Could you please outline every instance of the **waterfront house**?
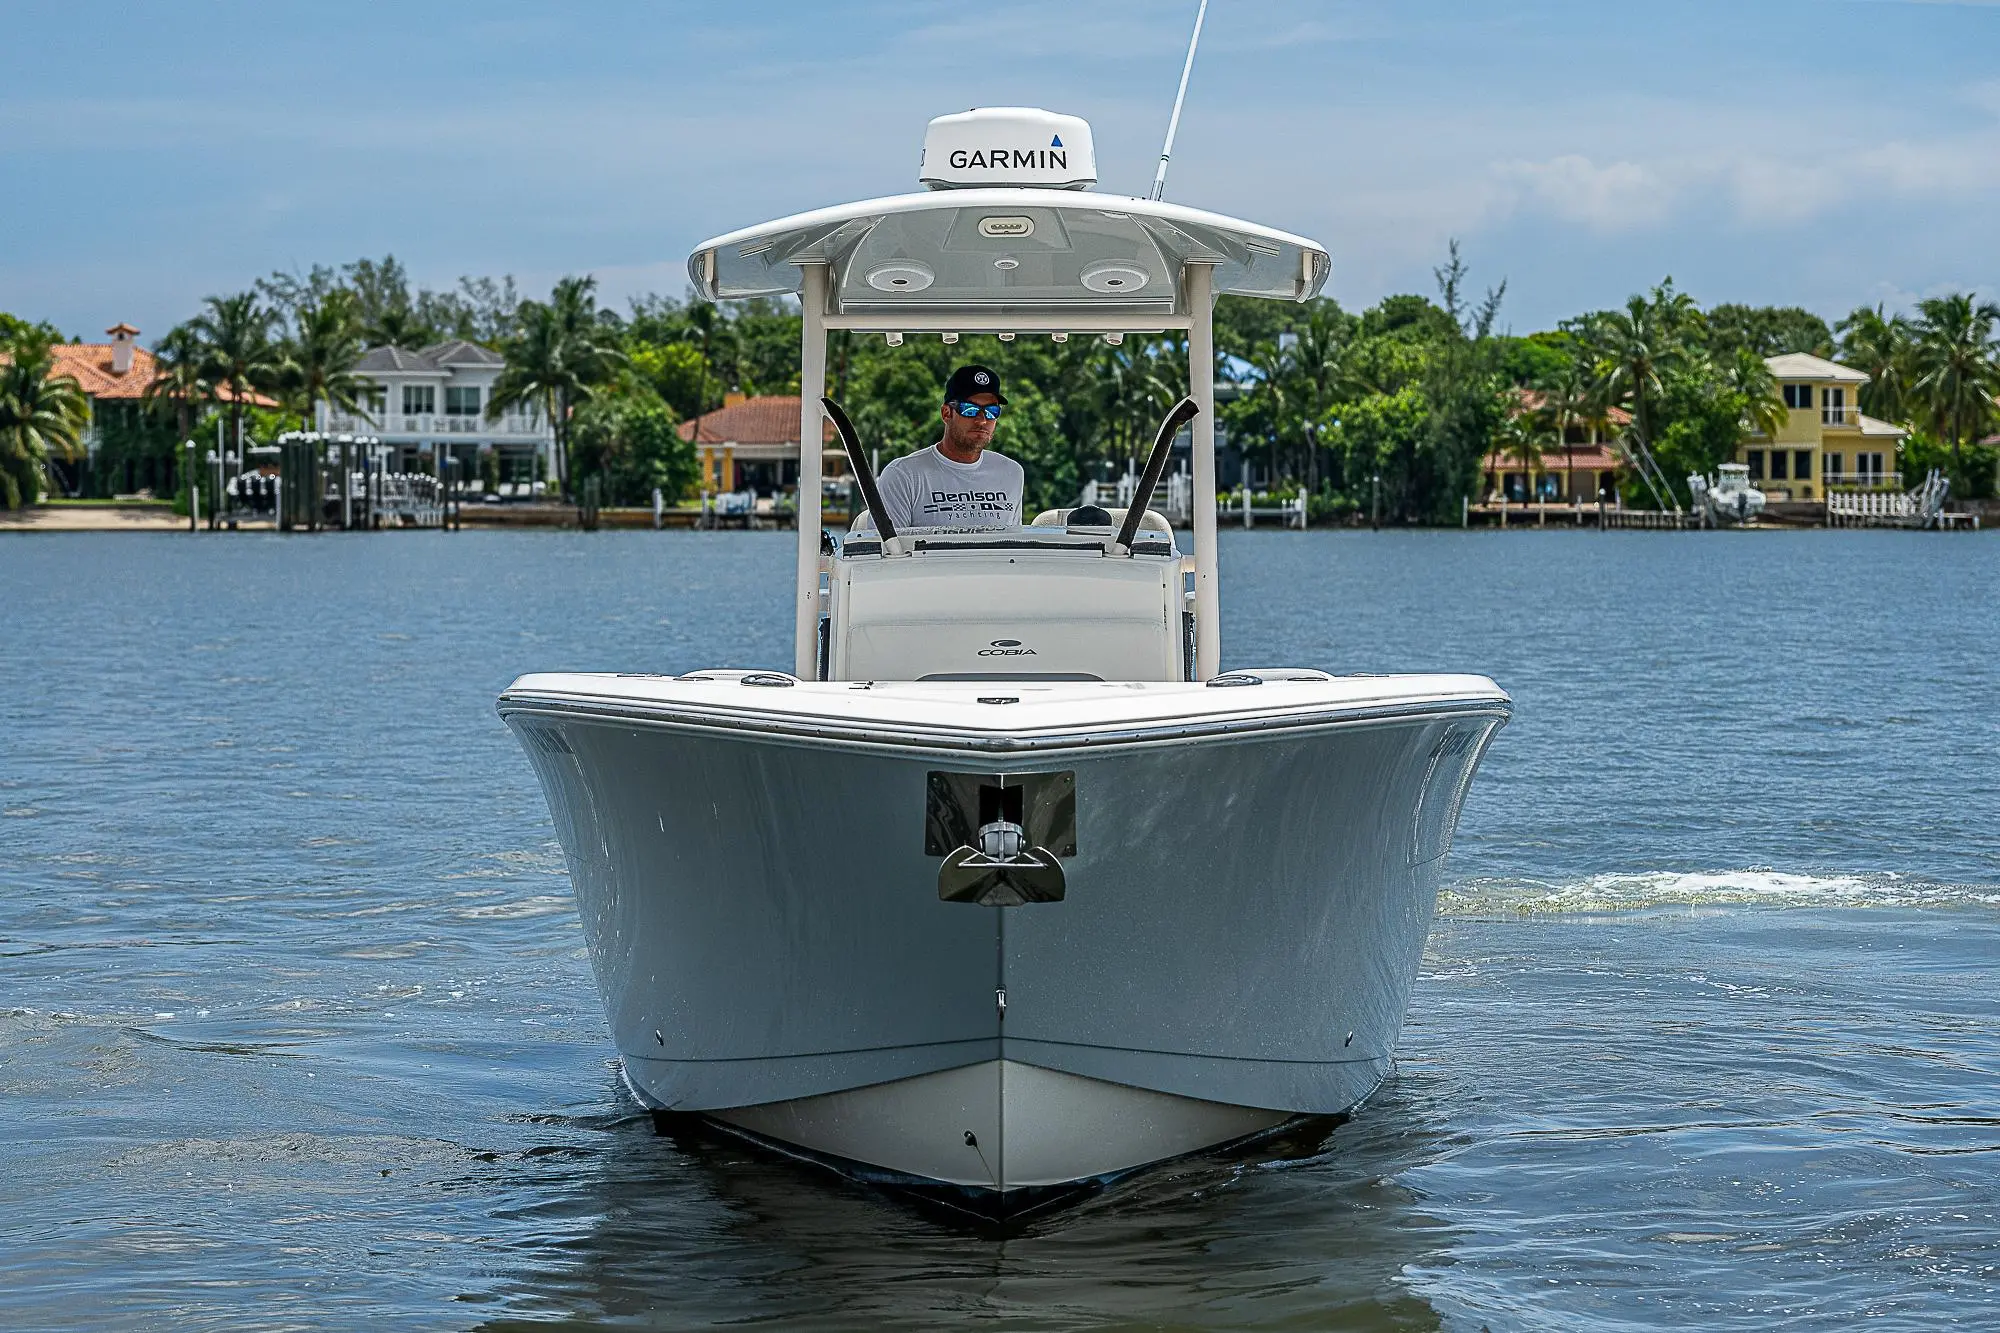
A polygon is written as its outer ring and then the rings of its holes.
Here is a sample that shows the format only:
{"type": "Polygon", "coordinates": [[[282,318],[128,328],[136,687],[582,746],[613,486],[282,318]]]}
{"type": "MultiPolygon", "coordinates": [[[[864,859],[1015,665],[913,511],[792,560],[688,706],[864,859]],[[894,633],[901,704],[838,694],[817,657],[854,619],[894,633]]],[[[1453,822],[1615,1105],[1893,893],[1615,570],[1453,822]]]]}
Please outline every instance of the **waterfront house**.
{"type": "Polygon", "coordinates": [[[1902,485],[1896,455],[1906,432],[1900,427],[1861,414],[1857,394],[1870,377],[1859,371],[1810,354],[1794,353],[1765,358],[1787,408],[1785,423],[1771,436],[1752,430],[1738,445],[1735,461],[1748,465],[1750,482],[1773,500],[1824,501],[1828,489],[1896,487],[1902,485]]]}
{"type": "Polygon", "coordinates": [[[506,362],[498,353],[470,341],[454,340],[417,350],[388,345],[368,350],[354,369],[367,386],[360,396],[361,413],[338,412],[322,401],[318,408],[318,429],[324,432],[373,435],[395,451],[392,468],[435,472],[441,455],[458,460],[461,478],[481,477],[481,453],[492,452],[498,482],[519,486],[553,476],[554,431],[537,404],[520,404],[489,420],[486,411],[493,387],[506,362]]]}
{"type": "MultiPolygon", "coordinates": [[[[52,378],[73,378],[88,400],[88,421],[81,441],[85,455],[79,460],[51,460],[61,491],[70,495],[152,492],[165,495],[177,489],[181,450],[169,423],[146,419],[144,396],[159,373],[154,355],[137,343],[138,329],[121,321],[106,331],[109,342],[54,344],[50,349],[53,360],[52,378]]],[[[253,392],[246,400],[260,407],[277,407],[276,400],[253,392]]],[[[217,396],[225,404],[232,400],[226,387],[217,396]]]]}
{"type": "MultiPolygon", "coordinates": [[[[1494,451],[1482,460],[1482,493],[1490,503],[1561,503],[1616,503],[1618,496],[1618,478],[1625,462],[1613,443],[1614,434],[1630,426],[1630,414],[1616,407],[1609,407],[1602,420],[1568,425],[1562,445],[1553,444],[1541,454],[1531,478],[1519,456],[1494,451]]],[[[1517,390],[1511,413],[1516,416],[1543,413],[1546,408],[1546,396],[1537,390],[1517,390]]]]}
{"type": "MultiPolygon", "coordinates": [[[[711,494],[752,490],[762,497],[771,497],[797,487],[801,401],[798,395],[749,395],[729,393],[722,407],[679,426],[680,437],[696,444],[701,468],[701,488],[711,494]]],[[[845,473],[845,459],[830,422],[823,423],[823,474],[831,479],[845,473]]]]}

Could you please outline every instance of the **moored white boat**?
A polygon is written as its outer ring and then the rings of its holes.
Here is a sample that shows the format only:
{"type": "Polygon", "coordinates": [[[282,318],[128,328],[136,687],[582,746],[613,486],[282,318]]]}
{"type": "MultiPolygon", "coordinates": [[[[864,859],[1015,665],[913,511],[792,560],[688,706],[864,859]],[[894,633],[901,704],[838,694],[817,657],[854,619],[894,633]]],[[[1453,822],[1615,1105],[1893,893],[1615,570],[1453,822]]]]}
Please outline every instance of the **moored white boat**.
{"type": "Polygon", "coordinates": [[[1721,464],[1713,481],[1696,473],[1688,478],[1697,505],[1711,524],[1734,525],[1751,523],[1762,511],[1767,500],[1764,493],[1750,485],[1747,464],[1721,464]]]}
{"type": "Polygon", "coordinates": [[[803,304],[801,439],[818,439],[827,331],[1099,335],[1184,330],[1193,367],[1190,398],[1162,428],[1140,495],[1156,485],[1175,428],[1192,418],[1195,528],[1191,560],[1155,514],[1056,510],[1023,527],[971,533],[859,531],[822,557],[817,451],[803,450],[793,670],[525,675],[500,700],[547,792],[628,1083],[650,1107],[691,1112],[869,1177],[937,1191],[997,1217],[1140,1166],[1356,1106],[1387,1073],[1465,790],[1510,701],[1480,676],[1336,676],[1310,669],[1220,671],[1212,395],[1212,299],[1223,292],[1305,301],[1326,279],[1326,252],[1303,238],[1175,205],[1093,193],[1087,126],[1073,118],[1011,109],[934,122],[924,160],[933,191],[784,218],[700,246],[689,271],[706,299],[798,292],[803,304]]]}

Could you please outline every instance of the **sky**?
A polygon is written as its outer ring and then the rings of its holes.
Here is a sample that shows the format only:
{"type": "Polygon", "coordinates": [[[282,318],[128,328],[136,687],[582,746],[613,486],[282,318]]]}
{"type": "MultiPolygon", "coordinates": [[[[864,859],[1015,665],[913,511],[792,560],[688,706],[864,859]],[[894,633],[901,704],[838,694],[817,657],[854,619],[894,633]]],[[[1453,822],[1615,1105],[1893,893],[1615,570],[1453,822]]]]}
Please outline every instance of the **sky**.
{"type": "MultiPolygon", "coordinates": [[[[1158,154],[1195,8],[1193,0],[628,3],[73,5],[0,1],[0,309],[91,338],[124,319],[150,343],[211,295],[243,290],[262,274],[394,253],[422,286],[510,273],[537,295],[566,273],[594,273],[610,305],[644,292],[685,293],[685,256],[705,237],[814,206],[911,190],[928,118],[975,105],[1042,105],[1092,122],[1103,190],[1144,193],[1158,154]]],[[[1647,3],[1211,0],[1166,197],[1313,236],[1334,256],[1328,292],[1353,309],[1400,291],[1433,291],[1432,270],[1457,238],[1477,288],[1507,282],[1501,324],[1524,333],[1672,278],[1703,303],[1800,304],[1827,317],[1955,289],[2000,293],[2000,0],[1651,0],[1647,3]]]]}

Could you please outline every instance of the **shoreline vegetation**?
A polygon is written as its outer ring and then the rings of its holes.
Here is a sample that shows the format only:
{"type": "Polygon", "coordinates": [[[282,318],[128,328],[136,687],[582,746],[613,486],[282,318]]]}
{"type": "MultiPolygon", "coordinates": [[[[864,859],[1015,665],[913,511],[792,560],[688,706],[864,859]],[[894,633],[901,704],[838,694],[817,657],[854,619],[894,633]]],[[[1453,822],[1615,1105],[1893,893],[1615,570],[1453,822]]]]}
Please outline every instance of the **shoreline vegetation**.
{"type": "MultiPolygon", "coordinates": [[[[1216,317],[1220,425],[1267,492],[1305,499],[1316,524],[1376,517],[1385,525],[1458,525],[1463,503],[1478,503],[1483,459],[1494,454],[1531,463],[1579,428],[1607,434],[1626,455],[1650,453],[1684,505],[1686,477],[1729,461],[1747,430],[1766,429],[1786,410],[1763,357],[1806,351],[1867,373],[1860,410],[1910,429],[1896,466],[1906,478],[1941,468],[1959,500],[1992,498],[2000,461],[2000,305],[1963,293],[1925,299],[1906,315],[1863,306],[1832,326],[1806,309],[1720,304],[1704,310],[1669,279],[1613,310],[1587,312],[1524,336],[1501,331],[1505,282],[1476,297],[1455,242],[1427,295],[1396,295],[1356,314],[1327,297],[1302,305],[1222,299],[1216,317]]],[[[217,429],[261,443],[312,423],[318,404],[367,417],[366,382],[354,369],[368,349],[466,339],[498,351],[507,361],[485,410],[532,403],[555,425],[553,492],[572,497],[587,483],[607,507],[647,505],[653,492],[687,498],[700,480],[695,447],[676,428],[740,395],[797,393],[798,316],[788,302],[752,301],[717,307],[655,294],[633,298],[622,313],[599,304],[594,278],[565,277],[545,300],[523,299],[512,278],[463,277],[452,290],[413,289],[401,264],[393,256],[265,277],[240,293],[216,296],[154,345],[157,373],[139,401],[96,405],[54,365],[60,330],[0,312],[0,511],[81,489],[89,500],[146,486],[188,513],[179,442],[217,429]]],[[[1129,335],[1116,347],[1095,339],[915,339],[891,349],[880,336],[836,332],[829,350],[829,385],[885,460],[932,442],[938,387],[954,364],[978,360],[1001,372],[1011,400],[994,445],[1027,468],[1031,509],[1072,503],[1083,482],[1123,472],[1186,377],[1184,337],[1129,335]]],[[[1643,510],[1657,501],[1628,467],[1623,504],[1643,510]]]]}

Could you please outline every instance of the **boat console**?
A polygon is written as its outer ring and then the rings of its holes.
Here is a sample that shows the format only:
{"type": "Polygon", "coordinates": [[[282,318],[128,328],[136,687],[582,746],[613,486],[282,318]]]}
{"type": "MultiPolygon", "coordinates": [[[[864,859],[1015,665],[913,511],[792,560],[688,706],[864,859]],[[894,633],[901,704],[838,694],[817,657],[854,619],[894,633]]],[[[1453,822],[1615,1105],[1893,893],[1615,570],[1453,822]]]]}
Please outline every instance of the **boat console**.
{"type": "Polygon", "coordinates": [[[1172,531],[1156,513],[1144,517],[1128,553],[1110,549],[1123,514],[1100,509],[1046,512],[1030,526],[963,532],[917,529],[900,532],[887,545],[871,528],[850,533],[828,565],[828,611],[822,635],[821,678],[831,680],[1020,681],[1185,681],[1192,677],[1192,625],[1182,561],[1172,531]]]}

